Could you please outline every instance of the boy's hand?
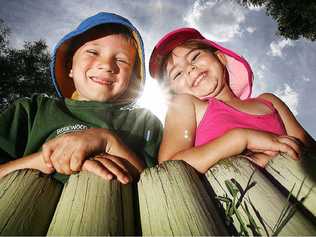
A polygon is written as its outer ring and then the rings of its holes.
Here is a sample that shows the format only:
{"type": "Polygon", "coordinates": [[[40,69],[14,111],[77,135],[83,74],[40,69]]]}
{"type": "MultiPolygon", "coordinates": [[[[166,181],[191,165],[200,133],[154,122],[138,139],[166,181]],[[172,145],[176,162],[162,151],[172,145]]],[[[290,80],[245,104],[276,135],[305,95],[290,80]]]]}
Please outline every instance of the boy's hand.
{"type": "Polygon", "coordinates": [[[70,175],[74,172],[80,171],[84,162],[87,158],[99,153],[103,153],[107,151],[109,145],[109,141],[111,134],[108,130],[99,128],[92,128],[80,132],[70,133],[60,136],[49,141],[42,146],[43,159],[46,165],[50,168],[54,167],[58,173],[70,175]]]}
{"type": "Polygon", "coordinates": [[[82,170],[85,170],[93,173],[105,179],[106,180],[110,180],[116,177],[118,181],[124,184],[126,184],[132,182],[132,177],[129,173],[128,168],[129,165],[126,164],[127,161],[118,157],[107,154],[101,154],[94,157],[85,161],[82,167],[82,170]]]}

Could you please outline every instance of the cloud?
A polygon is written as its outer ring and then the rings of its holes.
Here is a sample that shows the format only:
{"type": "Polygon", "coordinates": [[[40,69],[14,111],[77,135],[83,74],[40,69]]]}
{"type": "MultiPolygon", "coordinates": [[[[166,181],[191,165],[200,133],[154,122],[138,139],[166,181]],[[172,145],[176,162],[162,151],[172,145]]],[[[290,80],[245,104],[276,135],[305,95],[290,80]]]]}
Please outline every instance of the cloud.
{"type": "Polygon", "coordinates": [[[254,11],[260,11],[266,6],[255,6],[251,4],[251,5],[248,6],[248,9],[254,11]]]}
{"type": "Polygon", "coordinates": [[[283,49],[290,46],[294,46],[294,44],[291,40],[285,39],[280,40],[271,42],[270,47],[270,51],[267,52],[267,56],[268,55],[276,57],[282,57],[283,55],[283,49]]]}
{"type": "Polygon", "coordinates": [[[297,113],[299,99],[298,98],[298,93],[291,88],[288,84],[284,84],[284,88],[280,89],[279,88],[276,92],[275,90],[275,95],[276,95],[284,102],[285,102],[295,116],[299,115],[298,114],[298,111],[297,113]]]}
{"type": "Polygon", "coordinates": [[[223,41],[228,41],[241,34],[241,29],[240,25],[245,21],[245,16],[246,10],[238,4],[233,1],[228,2],[224,1],[220,1],[212,0],[206,1],[196,0],[193,5],[185,15],[183,20],[192,27],[196,27],[208,37],[216,41],[225,42],[223,41]]]}
{"type": "Polygon", "coordinates": [[[254,27],[248,27],[247,26],[246,31],[250,33],[250,34],[255,32],[256,30],[256,28],[254,27]]]}
{"type": "Polygon", "coordinates": [[[303,75],[303,81],[308,82],[310,82],[312,80],[308,77],[303,75]]]}

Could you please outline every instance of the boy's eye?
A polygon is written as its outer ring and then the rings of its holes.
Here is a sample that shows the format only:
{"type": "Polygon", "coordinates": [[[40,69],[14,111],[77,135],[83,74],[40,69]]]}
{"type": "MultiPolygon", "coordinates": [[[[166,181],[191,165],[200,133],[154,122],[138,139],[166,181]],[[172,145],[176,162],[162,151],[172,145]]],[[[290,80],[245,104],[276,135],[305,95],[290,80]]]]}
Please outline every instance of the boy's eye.
{"type": "Polygon", "coordinates": [[[96,50],[92,49],[88,49],[86,52],[93,55],[97,55],[98,53],[96,50]]]}
{"type": "Polygon", "coordinates": [[[123,58],[117,58],[116,60],[121,63],[128,64],[129,64],[128,60],[123,58]]]}

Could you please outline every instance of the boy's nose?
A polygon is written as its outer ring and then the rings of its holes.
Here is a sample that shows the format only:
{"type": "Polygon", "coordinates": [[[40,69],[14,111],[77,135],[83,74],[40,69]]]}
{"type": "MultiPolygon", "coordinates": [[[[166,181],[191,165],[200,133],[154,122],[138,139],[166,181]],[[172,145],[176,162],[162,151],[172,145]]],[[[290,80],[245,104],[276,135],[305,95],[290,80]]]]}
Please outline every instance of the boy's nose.
{"type": "Polygon", "coordinates": [[[115,65],[113,61],[114,60],[107,59],[103,59],[98,61],[97,67],[99,70],[103,70],[107,72],[114,73],[116,70],[115,65]]]}

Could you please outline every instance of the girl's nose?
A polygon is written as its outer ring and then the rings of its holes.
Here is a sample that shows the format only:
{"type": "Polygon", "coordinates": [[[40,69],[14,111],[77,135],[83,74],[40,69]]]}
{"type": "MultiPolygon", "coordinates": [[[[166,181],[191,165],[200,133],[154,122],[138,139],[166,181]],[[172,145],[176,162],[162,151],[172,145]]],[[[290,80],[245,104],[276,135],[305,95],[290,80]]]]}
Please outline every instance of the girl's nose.
{"type": "Polygon", "coordinates": [[[189,66],[188,64],[186,76],[188,84],[191,85],[193,83],[194,75],[196,70],[196,66],[192,64],[190,64],[189,66]]]}

